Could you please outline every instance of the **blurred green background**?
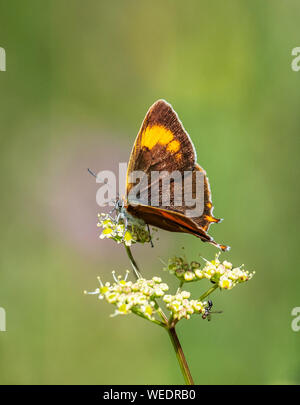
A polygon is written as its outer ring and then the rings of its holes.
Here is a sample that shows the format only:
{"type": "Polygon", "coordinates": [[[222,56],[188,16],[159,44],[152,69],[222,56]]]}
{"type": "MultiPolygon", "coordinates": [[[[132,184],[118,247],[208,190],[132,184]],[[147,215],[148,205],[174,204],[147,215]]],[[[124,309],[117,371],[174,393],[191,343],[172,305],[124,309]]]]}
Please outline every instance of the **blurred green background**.
{"type": "MultiPolygon", "coordinates": [[[[162,97],[172,104],[194,141],[198,154],[198,161],[207,171],[210,179],[216,216],[225,218],[222,224],[212,227],[210,233],[216,240],[230,245],[232,249],[222,257],[257,273],[253,280],[228,292],[215,292],[213,298],[215,308],[224,310],[209,323],[195,317],[178,325],[178,332],[196,384],[298,384],[300,380],[300,334],[291,330],[292,308],[300,306],[299,283],[299,147],[300,73],[291,70],[292,48],[300,46],[299,1],[174,1],[48,1],[6,2],[0,1],[0,46],[6,48],[7,72],[0,72],[1,147],[0,151],[1,199],[0,306],[6,309],[7,332],[0,332],[0,384],[182,384],[183,380],[167,335],[161,328],[133,316],[109,318],[113,308],[91,296],[83,296],[83,290],[93,290],[97,285],[96,275],[110,281],[112,269],[122,273],[130,266],[124,250],[113,242],[98,240],[96,195],[97,186],[86,170],[116,169],[119,161],[127,161],[133,142],[147,110],[154,101],[162,97]]],[[[165,260],[185,247],[189,260],[198,259],[199,254],[211,260],[217,250],[189,235],[178,235],[161,231],[153,250],[147,246],[135,246],[133,251],[146,276],[159,275],[175,286],[170,275],[162,273],[159,257],[165,260]]],[[[208,284],[204,281],[190,289],[195,293],[205,290],[208,284]]]]}

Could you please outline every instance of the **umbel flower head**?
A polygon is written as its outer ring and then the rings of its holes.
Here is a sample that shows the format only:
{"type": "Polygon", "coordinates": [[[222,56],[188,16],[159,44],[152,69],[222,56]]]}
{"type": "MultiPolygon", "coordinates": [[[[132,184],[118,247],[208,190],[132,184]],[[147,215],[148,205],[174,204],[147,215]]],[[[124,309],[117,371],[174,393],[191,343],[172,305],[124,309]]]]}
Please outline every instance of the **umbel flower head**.
{"type": "Polygon", "coordinates": [[[154,277],[150,280],[148,280],[141,278],[135,282],[127,281],[129,271],[127,271],[125,277],[116,277],[115,272],[111,273],[113,274],[114,282],[112,283],[106,282],[104,285],[99,277],[98,279],[101,286],[93,292],[87,294],[97,294],[100,300],[104,298],[107,302],[116,306],[117,307],[113,315],[122,314],[124,315],[132,312],[154,321],[155,309],[156,304],[154,299],[162,297],[169,288],[167,284],[163,283],[159,277],[154,277]]]}
{"type": "Polygon", "coordinates": [[[189,319],[192,314],[204,314],[206,309],[207,301],[203,302],[199,300],[190,299],[190,292],[186,291],[181,291],[174,295],[164,295],[163,300],[166,304],[167,308],[172,312],[173,319],[179,320],[183,318],[189,319]]]}
{"type": "Polygon", "coordinates": [[[174,257],[169,260],[167,265],[164,269],[175,275],[183,283],[197,281],[203,279],[207,279],[218,286],[221,289],[230,289],[240,283],[250,280],[256,272],[243,271],[243,265],[233,268],[232,263],[225,261],[221,262],[219,259],[220,253],[216,254],[214,261],[209,261],[204,258],[205,264],[201,270],[201,264],[195,261],[188,263],[184,257],[174,257]]]}
{"type": "Polygon", "coordinates": [[[103,239],[107,238],[115,240],[118,244],[124,242],[126,246],[130,246],[135,243],[139,242],[140,243],[150,242],[151,236],[145,226],[139,223],[133,224],[134,223],[129,223],[126,230],[123,220],[118,221],[107,214],[101,213],[103,214],[98,214],[98,221],[97,226],[102,228],[102,231],[99,237],[103,239]]]}
{"type": "Polygon", "coordinates": [[[179,289],[173,294],[169,294],[169,286],[156,276],[148,280],[142,277],[131,254],[129,246],[137,242],[142,243],[151,241],[151,236],[144,224],[137,222],[130,222],[125,226],[124,220],[118,216],[115,220],[108,214],[99,214],[98,226],[102,228],[100,239],[109,238],[126,245],[126,249],[137,278],[135,282],[128,280],[129,270],[124,277],[118,276],[113,271],[113,282],[104,283],[98,278],[100,285],[96,290],[87,294],[96,294],[100,299],[104,299],[115,307],[114,316],[119,314],[126,315],[132,313],[165,327],[170,327],[183,318],[188,319],[194,314],[199,315],[204,319],[209,318],[212,300],[204,301],[210,294],[218,288],[222,290],[230,290],[235,286],[251,279],[255,273],[244,270],[243,266],[235,267],[225,259],[222,263],[219,258],[220,254],[216,254],[214,260],[209,261],[205,259],[203,265],[195,261],[189,262],[182,256],[170,258],[165,268],[180,281],[179,289]],[[198,281],[206,278],[214,285],[196,298],[191,298],[190,292],[182,290],[183,284],[198,281]],[[167,317],[161,307],[162,303],[170,313],[167,317]]]}
{"type": "Polygon", "coordinates": [[[156,299],[162,299],[170,311],[170,315],[172,319],[177,320],[184,318],[189,319],[192,314],[203,314],[207,303],[190,299],[190,293],[186,291],[181,291],[174,295],[166,294],[170,287],[159,277],[154,277],[149,280],[141,278],[134,282],[127,280],[129,272],[128,270],[124,278],[117,277],[113,271],[114,283],[106,282],[105,284],[98,278],[100,285],[94,292],[84,292],[87,294],[94,294],[98,295],[99,299],[105,299],[108,303],[113,304],[116,308],[112,316],[120,314],[124,315],[133,313],[154,322],[159,322],[158,318],[160,309],[157,303],[156,299]]]}

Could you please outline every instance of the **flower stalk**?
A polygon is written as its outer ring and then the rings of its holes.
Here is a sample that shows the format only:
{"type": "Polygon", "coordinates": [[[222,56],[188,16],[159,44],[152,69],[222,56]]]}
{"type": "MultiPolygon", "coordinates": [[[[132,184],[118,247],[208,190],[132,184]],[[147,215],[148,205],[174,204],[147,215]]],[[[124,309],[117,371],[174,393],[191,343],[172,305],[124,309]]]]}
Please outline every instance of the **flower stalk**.
{"type": "Polygon", "coordinates": [[[187,362],[183,351],[179,340],[174,326],[167,328],[168,333],[175,351],[178,362],[186,384],[189,385],[194,385],[194,382],[187,362]]]}
{"type": "Polygon", "coordinates": [[[200,296],[199,300],[201,301],[203,300],[216,290],[218,288],[218,284],[214,284],[213,286],[200,296]]]}
{"type": "Polygon", "coordinates": [[[142,278],[141,271],[140,273],[139,268],[134,258],[133,257],[130,247],[125,244],[124,243],[125,249],[127,254],[134,272],[136,279],[142,278]]]}
{"type": "Polygon", "coordinates": [[[107,214],[100,214],[98,226],[102,228],[101,239],[108,238],[124,246],[133,270],[135,281],[128,280],[129,273],[128,269],[124,277],[118,276],[113,272],[113,282],[103,282],[98,278],[100,286],[94,291],[87,294],[97,294],[100,299],[104,299],[115,307],[115,312],[110,316],[133,314],[164,328],[170,337],[180,368],[186,384],[190,385],[194,384],[192,376],[175,328],[180,319],[189,319],[193,314],[200,318],[210,320],[211,314],[212,300],[203,301],[217,289],[224,290],[230,290],[236,286],[251,279],[254,274],[244,270],[243,266],[235,267],[229,261],[219,261],[219,254],[211,261],[204,259],[204,266],[195,261],[189,262],[182,256],[170,258],[164,269],[175,276],[179,280],[179,285],[174,295],[168,292],[169,286],[159,277],[155,276],[150,279],[143,278],[141,271],[131,252],[130,245],[137,243],[151,243],[151,236],[145,225],[133,224],[127,226],[122,222],[112,218],[107,214]],[[204,292],[198,299],[193,299],[189,291],[183,290],[183,286],[191,282],[211,283],[211,287],[204,292]]]}

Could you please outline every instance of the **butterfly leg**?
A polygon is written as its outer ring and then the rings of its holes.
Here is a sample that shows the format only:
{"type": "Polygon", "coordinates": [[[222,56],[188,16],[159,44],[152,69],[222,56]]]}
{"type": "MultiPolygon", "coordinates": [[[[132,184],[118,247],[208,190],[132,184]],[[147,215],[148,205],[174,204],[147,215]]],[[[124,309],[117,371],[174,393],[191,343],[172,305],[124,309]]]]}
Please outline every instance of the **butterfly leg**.
{"type": "Polygon", "coordinates": [[[154,245],[152,240],[152,236],[151,236],[149,224],[147,224],[147,229],[149,234],[151,246],[153,249],[154,245]]]}
{"type": "MultiPolygon", "coordinates": [[[[122,240],[123,243],[125,239],[125,235],[128,229],[128,220],[126,216],[123,216],[124,224],[124,230],[122,240]]],[[[119,213],[118,217],[120,215],[119,213]]]]}
{"type": "Polygon", "coordinates": [[[116,224],[119,224],[120,220],[123,216],[122,217],[122,213],[118,213],[118,214],[114,220],[115,220],[116,224]]]}
{"type": "Polygon", "coordinates": [[[113,207],[111,211],[110,210],[108,214],[107,214],[110,219],[114,222],[117,222],[118,223],[120,213],[117,217],[116,219],[116,217],[114,218],[113,219],[112,215],[116,210],[117,212],[116,207],[113,207]]]}

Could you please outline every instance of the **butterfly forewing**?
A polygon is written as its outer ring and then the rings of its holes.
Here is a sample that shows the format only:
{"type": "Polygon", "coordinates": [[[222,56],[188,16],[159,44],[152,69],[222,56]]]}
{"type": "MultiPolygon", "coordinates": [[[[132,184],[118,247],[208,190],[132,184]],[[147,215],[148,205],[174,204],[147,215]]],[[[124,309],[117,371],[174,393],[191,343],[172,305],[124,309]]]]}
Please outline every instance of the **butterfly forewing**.
{"type": "MultiPolygon", "coordinates": [[[[127,178],[133,171],[142,171],[148,175],[153,171],[168,171],[169,173],[177,170],[181,172],[192,170],[195,164],[196,156],[194,147],[187,133],[183,127],[177,115],[170,105],[163,100],[159,100],[150,108],[144,120],[134,144],[129,161],[127,174],[127,178]]],[[[133,185],[127,181],[127,194],[133,185]]]]}
{"type": "MultiPolygon", "coordinates": [[[[210,224],[219,220],[213,217],[212,212],[213,208],[209,183],[206,173],[196,162],[196,153],[192,141],[182,125],[177,115],[170,105],[163,100],[158,100],[149,110],[144,120],[132,150],[127,171],[127,202],[126,209],[133,215],[142,219],[147,223],[174,232],[184,232],[194,234],[203,240],[217,245],[210,236],[206,233],[210,224]],[[137,179],[135,175],[142,172],[145,174],[143,180],[137,179]],[[199,178],[202,183],[201,193],[197,192],[199,178]],[[138,195],[134,193],[137,185],[139,189],[138,195]],[[168,190],[163,186],[168,185],[168,190]]],[[[223,249],[227,247],[218,245],[223,249]]]]}

